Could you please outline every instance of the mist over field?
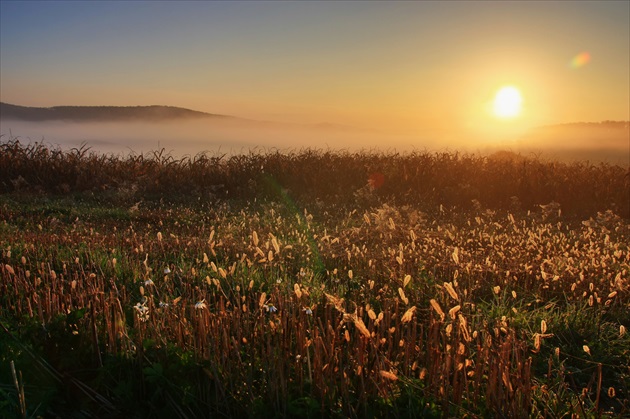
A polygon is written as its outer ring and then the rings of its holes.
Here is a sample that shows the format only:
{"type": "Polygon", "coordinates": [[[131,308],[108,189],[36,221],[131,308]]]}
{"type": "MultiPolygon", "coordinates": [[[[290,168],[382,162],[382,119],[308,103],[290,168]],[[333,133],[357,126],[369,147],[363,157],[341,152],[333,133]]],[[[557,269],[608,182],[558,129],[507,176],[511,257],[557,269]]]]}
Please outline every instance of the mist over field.
{"type": "Polygon", "coordinates": [[[468,153],[491,154],[501,150],[563,161],[577,161],[603,162],[625,166],[630,165],[630,137],[627,124],[570,124],[536,128],[522,135],[498,140],[430,130],[411,132],[384,132],[330,124],[307,125],[252,121],[235,118],[223,120],[195,119],[175,119],[160,121],[109,121],[105,122],[45,121],[28,121],[13,119],[0,119],[0,131],[2,141],[17,137],[24,143],[42,142],[63,149],[85,146],[98,153],[115,154],[140,154],[164,149],[176,158],[201,153],[240,154],[270,150],[293,151],[304,149],[389,152],[433,151],[458,151],[468,153]]]}
{"type": "Polygon", "coordinates": [[[43,142],[66,149],[85,145],[100,153],[144,153],[164,148],[174,156],[194,155],[200,152],[238,154],[271,149],[286,150],[315,149],[361,151],[390,151],[409,152],[415,150],[454,150],[466,146],[428,133],[386,133],[330,124],[299,125],[268,122],[247,121],[236,119],[227,121],[189,120],[175,120],[156,122],[135,121],[131,122],[88,122],[0,120],[0,132],[5,140],[13,136],[27,142],[43,142]]]}
{"type": "Polygon", "coordinates": [[[330,418],[503,417],[630,417],[630,53],[630,0],[524,1],[0,1],[0,384],[0,417],[169,417],[330,418]]]}

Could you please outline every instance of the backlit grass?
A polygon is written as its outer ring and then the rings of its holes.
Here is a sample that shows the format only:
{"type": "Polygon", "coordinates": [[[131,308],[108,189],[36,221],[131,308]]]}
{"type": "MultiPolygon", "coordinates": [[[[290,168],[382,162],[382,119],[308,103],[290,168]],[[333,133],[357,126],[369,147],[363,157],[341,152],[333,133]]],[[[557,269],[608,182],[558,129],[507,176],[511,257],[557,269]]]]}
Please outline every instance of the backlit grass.
{"type": "Polygon", "coordinates": [[[414,154],[393,156],[305,151],[301,153],[175,160],[163,155],[126,157],[100,156],[81,150],[63,152],[9,141],[1,154],[4,192],[0,199],[0,281],[2,407],[9,415],[67,415],[81,411],[104,418],[137,415],[149,417],[250,416],[279,417],[586,416],[630,414],[629,253],[630,234],[623,169],[613,166],[566,165],[528,160],[495,161],[475,156],[414,154]],[[9,363],[15,363],[15,381],[9,363]]]}

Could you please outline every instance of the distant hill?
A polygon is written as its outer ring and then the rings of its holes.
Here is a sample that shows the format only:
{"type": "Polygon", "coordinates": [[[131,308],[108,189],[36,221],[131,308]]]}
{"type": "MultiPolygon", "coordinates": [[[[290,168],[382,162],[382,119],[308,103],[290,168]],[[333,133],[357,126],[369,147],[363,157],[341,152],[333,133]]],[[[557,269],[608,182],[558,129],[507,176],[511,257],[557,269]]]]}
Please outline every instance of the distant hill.
{"type": "Polygon", "coordinates": [[[222,119],[238,119],[230,116],[206,113],[183,108],[168,106],[77,106],[31,107],[21,106],[0,102],[0,117],[4,119],[14,119],[28,121],[50,121],[54,120],[77,121],[131,121],[135,120],[154,121],[159,121],[173,119],[201,119],[205,118],[222,119]]]}
{"type": "Polygon", "coordinates": [[[344,125],[328,123],[305,124],[255,120],[234,116],[208,113],[182,108],[170,106],[75,106],[29,107],[0,102],[0,119],[37,122],[50,121],[89,122],[121,122],[144,121],[155,122],[187,119],[192,120],[202,120],[225,123],[230,126],[234,127],[262,129],[282,129],[313,130],[324,132],[369,133],[375,131],[344,125]]]}

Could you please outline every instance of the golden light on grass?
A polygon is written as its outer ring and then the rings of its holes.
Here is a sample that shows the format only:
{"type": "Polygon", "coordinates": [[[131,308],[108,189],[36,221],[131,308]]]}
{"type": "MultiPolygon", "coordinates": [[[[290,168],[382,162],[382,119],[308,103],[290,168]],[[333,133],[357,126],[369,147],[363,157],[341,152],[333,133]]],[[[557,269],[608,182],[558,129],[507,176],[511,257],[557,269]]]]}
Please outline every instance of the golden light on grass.
{"type": "Polygon", "coordinates": [[[362,334],[368,339],[372,336],[362,320],[354,315],[353,320],[355,326],[359,331],[362,334]]]}
{"type": "Polygon", "coordinates": [[[6,263],[5,268],[6,270],[9,274],[14,275],[15,273],[14,269],[9,265],[7,264],[6,263]]]}
{"type": "Polygon", "coordinates": [[[455,248],[452,254],[452,258],[455,263],[455,264],[459,264],[459,248],[455,247],[455,248]]]}
{"type": "Polygon", "coordinates": [[[444,282],[444,287],[447,291],[448,293],[454,300],[459,301],[459,297],[453,286],[450,282],[444,282]]]}
{"type": "Polygon", "coordinates": [[[252,234],[252,239],[253,245],[257,247],[259,242],[259,239],[256,231],[253,231],[252,234]]]}
{"type": "Polygon", "coordinates": [[[403,324],[408,322],[411,321],[416,310],[416,306],[413,306],[407,310],[404,314],[401,319],[401,321],[403,324]]]}
{"type": "Polygon", "coordinates": [[[381,370],[380,373],[380,374],[383,378],[393,381],[399,380],[396,374],[390,372],[385,370],[381,370]]]}
{"type": "Polygon", "coordinates": [[[458,313],[461,308],[461,306],[459,305],[457,305],[455,306],[449,310],[449,315],[453,320],[456,318],[456,314],[458,313]]]}
{"type": "Polygon", "coordinates": [[[539,333],[535,333],[534,336],[534,348],[533,352],[537,354],[540,350],[541,346],[541,336],[539,333]]]}
{"type": "Polygon", "coordinates": [[[398,292],[401,299],[405,305],[407,305],[409,301],[405,294],[403,289],[402,288],[398,288],[398,292]]]}
{"type": "MultiPolygon", "coordinates": [[[[263,205],[236,213],[204,206],[202,228],[188,231],[173,220],[173,213],[157,209],[147,215],[148,219],[164,219],[161,245],[153,226],[139,226],[127,243],[120,240],[121,234],[93,222],[84,228],[74,222],[66,226],[74,240],[62,245],[56,238],[14,249],[12,254],[0,248],[0,293],[4,312],[46,325],[70,310],[95,307],[72,331],[85,340],[85,349],[135,358],[142,342],[173,343],[174,354],[191,352],[218,379],[248,382],[257,369],[271,371],[261,388],[233,388],[248,398],[316,384],[321,389],[333,389],[337,383],[368,398],[378,395],[396,398],[390,392],[418,378],[426,380],[426,388],[440,402],[469,402],[462,394],[483,394],[495,388],[498,398],[482,408],[516,416],[529,408],[515,396],[548,379],[536,372],[549,361],[544,340],[553,336],[555,320],[538,317],[542,309],[562,314],[563,305],[554,301],[559,292],[573,305],[593,304],[586,313],[626,309],[628,275],[626,265],[627,220],[613,218],[601,222],[605,228],[581,226],[575,232],[561,219],[544,221],[539,206],[506,222],[503,212],[481,214],[467,223],[442,211],[438,220],[425,224],[415,222],[408,207],[383,206],[373,214],[371,224],[360,222],[360,211],[297,228],[293,217],[279,216],[274,205],[263,205]],[[116,283],[123,292],[109,291],[110,277],[116,283]],[[536,330],[524,334],[521,319],[536,330]],[[605,295],[611,303],[605,308],[599,302],[605,295]],[[278,355],[278,342],[284,350],[285,362],[278,355]],[[91,250],[77,253],[84,241],[91,250]],[[165,281],[150,272],[165,272],[165,281]]],[[[17,243],[30,243],[43,236],[34,219],[30,232],[14,227],[19,211],[9,207],[7,221],[17,243]]],[[[618,323],[610,339],[613,344],[595,351],[606,357],[627,337],[626,327],[618,323]]],[[[577,349],[554,339],[549,349],[556,359],[577,349]]],[[[556,171],[567,178],[578,178],[574,173],[557,165],[556,171]]],[[[604,388],[622,388],[622,383],[608,378],[604,388]]],[[[353,403],[353,399],[339,392],[341,404],[353,403]]],[[[563,363],[584,362],[578,357],[567,356],[563,363]]],[[[152,350],[145,352],[145,358],[155,363],[152,350]]],[[[182,208],[180,217],[197,216],[182,208]]],[[[191,385],[208,385],[192,377],[191,385]]],[[[625,403],[626,395],[615,395],[625,403]]]]}
{"type": "Polygon", "coordinates": [[[376,313],[371,309],[367,310],[368,316],[371,320],[376,320],[377,318],[376,313]]]}
{"type": "Polygon", "coordinates": [[[445,317],[445,315],[439,304],[435,299],[431,299],[430,302],[431,306],[440,317],[442,321],[445,317]]]}
{"type": "Polygon", "coordinates": [[[458,313],[459,327],[460,331],[461,331],[466,342],[470,342],[472,339],[468,330],[466,318],[460,313],[458,313]]]}

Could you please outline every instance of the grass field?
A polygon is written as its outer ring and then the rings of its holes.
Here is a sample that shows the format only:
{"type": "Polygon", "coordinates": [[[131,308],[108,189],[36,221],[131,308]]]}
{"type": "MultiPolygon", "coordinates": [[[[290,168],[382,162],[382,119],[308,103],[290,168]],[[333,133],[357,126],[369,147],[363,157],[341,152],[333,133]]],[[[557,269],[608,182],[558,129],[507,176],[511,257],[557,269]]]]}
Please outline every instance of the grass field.
{"type": "Polygon", "coordinates": [[[66,152],[39,144],[25,145],[11,138],[0,143],[0,412],[6,417],[504,417],[617,417],[630,415],[630,185],[628,168],[584,163],[566,164],[502,152],[488,157],[450,153],[376,154],[306,150],[290,153],[271,152],[236,156],[206,155],[175,159],[159,151],[149,155],[99,155],[84,147],[66,152]]]}

